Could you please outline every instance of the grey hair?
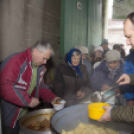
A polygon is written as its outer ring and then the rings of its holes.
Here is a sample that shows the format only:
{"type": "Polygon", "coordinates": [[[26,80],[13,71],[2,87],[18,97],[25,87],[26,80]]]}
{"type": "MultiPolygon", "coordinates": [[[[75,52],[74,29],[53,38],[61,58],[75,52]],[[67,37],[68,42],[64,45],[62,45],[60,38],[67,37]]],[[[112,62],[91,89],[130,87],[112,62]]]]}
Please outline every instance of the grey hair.
{"type": "Polygon", "coordinates": [[[72,56],[77,56],[81,55],[81,52],[79,50],[75,50],[72,54],[72,56]]]}
{"type": "Polygon", "coordinates": [[[51,46],[47,41],[43,40],[40,40],[36,42],[36,44],[31,47],[31,51],[35,50],[33,49],[38,49],[39,52],[43,53],[47,51],[48,50],[52,51],[51,52],[51,55],[54,55],[54,52],[51,46]]]}

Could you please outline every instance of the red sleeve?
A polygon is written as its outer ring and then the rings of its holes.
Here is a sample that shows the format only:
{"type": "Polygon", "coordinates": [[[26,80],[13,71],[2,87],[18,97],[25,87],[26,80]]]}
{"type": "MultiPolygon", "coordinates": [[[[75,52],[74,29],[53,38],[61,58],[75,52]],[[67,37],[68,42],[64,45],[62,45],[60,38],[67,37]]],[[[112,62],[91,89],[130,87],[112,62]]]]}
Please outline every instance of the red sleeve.
{"type": "Polygon", "coordinates": [[[2,70],[1,69],[0,76],[0,96],[5,100],[12,103],[22,107],[24,106],[28,106],[31,101],[31,99],[29,95],[28,95],[26,91],[27,91],[27,89],[23,90],[18,88],[15,88],[15,86],[17,82],[18,76],[19,78],[20,68],[21,65],[19,59],[16,57],[12,57],[6,64],[2,70]]]}
{"type": "Polygon", "coordinates": [[[47,102],[49,102],[49,103],[53,101],[56,96],[53,92],[51,92],[45,84],[43,78],[42,80],[39,91],[39,97],[47,102]]]}

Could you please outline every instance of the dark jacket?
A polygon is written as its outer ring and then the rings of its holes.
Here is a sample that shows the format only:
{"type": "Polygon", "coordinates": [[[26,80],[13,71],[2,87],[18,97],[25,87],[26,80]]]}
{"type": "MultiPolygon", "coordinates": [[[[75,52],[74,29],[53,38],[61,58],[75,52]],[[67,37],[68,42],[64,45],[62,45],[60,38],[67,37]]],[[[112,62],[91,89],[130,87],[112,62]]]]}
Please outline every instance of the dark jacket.
{"type": "Polygon", "coordinates": [[[105,58],[105,54],[106,54],[108,50],[109,52],[109,47],[107,50],[103,50],[102,57],[103,58],[105,58]]]}
{"type": "MultiPolygon", "coordinates": [[[[99,64],[100,65],[95,68],[93,76],[91,78],[91,83],[92,89],[96,91],[100,91],[102,87],[102,85],[107,84],[109,86],[113,86],[111,85],[115,84],[118,79],[122,74],[124,65],[124,61],[122,60],[120,60],[120,67],[117,71],[117,73],[112,81],[108,76],[109,73],[108,68],[106,65],[106,61],[104,60],[99,64]]],[[[124,87],[123,85],[122,87],[124,87]]]]}
{"type": "Polygon", "coordinates": [[[96,60],[93,56],[92,60],[91,65],[92,63],[92,67],[96,62],[101,62],[102,61],[102,57],[98,57],[96,60]]]}
{"type": "Polygon", "coordinates": [[[82,90],[82,91],[86,92],[86,95],[89,95],[91,90],[90,89],[90,82],[89,77],[86,66],[82,64],[80,64],[80,68],[83,78],[82,78],[77,74],[76,73],[74,69],[67,63],[65,59],[67,58],[64,57],[61,64],[58,67],[56,71],[56,73],[54,77],[54,80],[52,86],[52,91],[57,95],[64,98],[67,96],[72,95],[70,96],[74,95],[76,98],[76,94],[78,90],[82,90]]]}

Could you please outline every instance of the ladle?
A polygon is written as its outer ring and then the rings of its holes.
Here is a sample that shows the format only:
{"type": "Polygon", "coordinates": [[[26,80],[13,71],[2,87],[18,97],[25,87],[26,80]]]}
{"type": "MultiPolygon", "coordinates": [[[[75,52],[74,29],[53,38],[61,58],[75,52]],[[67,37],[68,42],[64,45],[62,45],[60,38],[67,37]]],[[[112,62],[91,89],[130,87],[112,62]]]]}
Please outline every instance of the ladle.
{"type": "Polygon", "coordinates": [[[118,83],[116,83],[111,87],[108,88],[108,89],[101,91],[96,91],[90,96],[89,101],[92,102],[104,102],[112,96],[114,95],[112,95],[105,99],[103,99],[103,95],[107,92],[116,87],[118,87],[120,82],[123,82],[125,80],[122,80],[118,83]]]}

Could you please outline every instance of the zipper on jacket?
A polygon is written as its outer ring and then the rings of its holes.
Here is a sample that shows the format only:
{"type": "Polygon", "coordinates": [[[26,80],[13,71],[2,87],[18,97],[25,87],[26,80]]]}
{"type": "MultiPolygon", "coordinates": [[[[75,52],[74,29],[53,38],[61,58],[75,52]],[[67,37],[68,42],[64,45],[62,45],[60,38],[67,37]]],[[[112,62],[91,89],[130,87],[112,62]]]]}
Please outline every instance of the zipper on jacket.
{"type": "MultiPolygon", "coordinates": [[[[28,92],[31,85],[33,73],[33,69],[31,65],[30,66],[32,70],[31,81],[29,85],[29,87],[27,91],[28,92]]],[[[30,97],[31,99],[31,94],[30,97]]]]}

